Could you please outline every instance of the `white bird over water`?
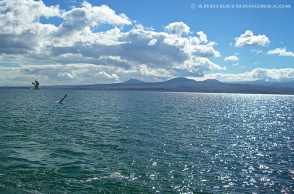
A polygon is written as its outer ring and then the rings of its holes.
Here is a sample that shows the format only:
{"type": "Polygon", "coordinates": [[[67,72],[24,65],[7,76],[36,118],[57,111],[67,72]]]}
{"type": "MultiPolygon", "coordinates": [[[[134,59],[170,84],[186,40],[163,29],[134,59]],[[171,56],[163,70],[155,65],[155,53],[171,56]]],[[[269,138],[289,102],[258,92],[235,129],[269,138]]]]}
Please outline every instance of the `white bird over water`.
{"type": "Polygon", "coordinates": [[[62,101],[66,98],[67,94],[65,94],[60,100],[55,103],[63,104],[62,103],[62,101]]]}

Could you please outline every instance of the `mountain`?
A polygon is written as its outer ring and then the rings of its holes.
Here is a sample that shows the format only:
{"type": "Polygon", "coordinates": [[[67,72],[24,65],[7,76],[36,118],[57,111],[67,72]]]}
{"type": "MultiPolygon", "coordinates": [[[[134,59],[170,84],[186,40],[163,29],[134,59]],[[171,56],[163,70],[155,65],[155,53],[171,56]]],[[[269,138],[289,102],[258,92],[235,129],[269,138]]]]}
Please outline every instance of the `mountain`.
{"type": "Polygon", "coordinates": [[[221,82],[215,79],[208,79],[203,81],[205,82],[209,83],[207,82],[212,83],[221,83],[221,82]]]}
{"type": "Polygon", "coordinates": [[[195,82],[197,81],[193,80],[181,77],[177,77],[179,78],[175,78],[165,81],[164,83],[170,84],[179,83],[185,83],[189,82],[190,83],[195,82]]]}
{"type": "Polygon", "coordinates": [[[122,83],[124,83],[131,84],[129,83],[134,84],[143,83],[145,82],[135,79],[131,79],[125,82],[122,83]]]}
{"type": "Polygon", "coordinates": [[[42,87],[42,88],[77,89],[103,90],[116,90],[149,91],[154,91],[177,92],[190,92],[213,93],[241,93],[264,94],[289,94],[294,95],[294,88],[284,87],[278,87],[258,85],[242,83],[224,83],[217,80],[211,79],[203,81],[197,81],[185,78],[180,77],[176,78],[162,82],[145,82],[134,79],[131,79],[125,82],[109,84],[80,85],[62,86],[54,86],[42,87]]]}

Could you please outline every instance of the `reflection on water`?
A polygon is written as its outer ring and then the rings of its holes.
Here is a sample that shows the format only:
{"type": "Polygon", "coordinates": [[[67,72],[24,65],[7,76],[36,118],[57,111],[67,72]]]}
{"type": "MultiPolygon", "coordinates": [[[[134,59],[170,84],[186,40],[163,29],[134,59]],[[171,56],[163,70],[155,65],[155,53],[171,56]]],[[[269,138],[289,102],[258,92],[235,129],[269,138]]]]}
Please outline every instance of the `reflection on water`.
{"type": "Polygon", "coordinates": [[[220,193],[224,192],[233,193],[292,193],[294,189],[292,185],[294,177],[293,160],[293,128],[294,100],[293,96],[271,95],[229,94],[173,93],[147,92],[129,92],[74,90],[46,90],[32,91],[17,89],[1,89],[0,140],[0,190],[5,192],[52,193],[95,193],[103,192],[110,193],[220,193]],[[69,94],[62,105],[54,103],[65,93],[69,94]]]}

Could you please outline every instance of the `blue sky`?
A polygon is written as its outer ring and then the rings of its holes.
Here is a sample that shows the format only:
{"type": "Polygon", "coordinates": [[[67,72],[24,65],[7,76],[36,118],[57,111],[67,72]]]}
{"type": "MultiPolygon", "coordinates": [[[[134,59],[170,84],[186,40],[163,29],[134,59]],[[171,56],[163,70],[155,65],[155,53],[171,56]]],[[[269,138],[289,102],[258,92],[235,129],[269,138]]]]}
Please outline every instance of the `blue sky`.
{"type": "Polygon", "coordinates": [[[162,81],[176,77],[185,77],[197,80],[216,79],[225,82],[252,81],[257,80],[280,81],[294,80],[294,46],[293,35],[294,3],[290,0],[184,0],[90,0],[86,1],[78,0],[46,0],[42,1],[24,0],[1,0],[0,5],[0,86],[26,86],[36,79],[40,81],[40,85],[71,84],[88,84],[121,82],[130,79],[138,79],[144,81],[162,81]]]}

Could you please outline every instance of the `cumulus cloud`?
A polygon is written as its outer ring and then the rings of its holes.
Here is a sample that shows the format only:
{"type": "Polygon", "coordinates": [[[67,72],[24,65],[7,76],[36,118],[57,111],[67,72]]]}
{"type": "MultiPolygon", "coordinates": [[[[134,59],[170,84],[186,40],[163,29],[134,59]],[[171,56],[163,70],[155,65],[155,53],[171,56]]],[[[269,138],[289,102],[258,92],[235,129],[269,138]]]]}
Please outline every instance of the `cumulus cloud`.
{"type": "Polygon", "coordinates": [[[270,42],[269,38],[265,35],[254,35],[252,31],[248,30],[246,30],[245,33],[240,35],[240,37],[236,37],[235,39],[236,41],[235,45],[236,47],[253,46],[265,46],[269,44],[270,42]]]}
{"type": "Polygon", "coordinates": [[[190,31],[190,27],[185,24],[186,23],[180,22],[173,22],[175,23],[171,23],[165,27],[165,30],[171,33],[171,34],[182,35],[184,33],[188,34],[190,31]]]}
{"type": "Polygon", "coordinates": [[[223,59],[226,61],[236,61],[240,59],[236,56],[234,55],[233,55],[232,56],[228,56],[223,59]]]}
{"type": "MultiPolygon", "coordinates": [[[[46,85],[71,84],[91,84],[100,83],[117,82],[119,79],[118,75],[116,75],[116,72],[120,72],[120,68],[116,68],[101,65],[87,64],[79,65],[81,64],[67,64],[65,65],[61,64],[56,65],[48,65],[44,66],[30,65],[23,66],[19,68],[6,68],[6,72],[11,76],[9,77],[15,77],[12,82],[10,79],[11,85],[21,85],[21,81],[16,81],[16,78],[20,76],[26,81],[34,79],[38,79],[42,85],[46,85]]],[[[5,76],[2,77],[5,79],[5,76]]]]}
{"type": "Polygon", "coordinates": [[[0,30],[1,34],[20,34],[26,31],[31,31],[31,33],[38,33],[42,28],[46,28],[48,26],[44,26],[38,22],[41,17],[49,18],[50,17],[61,17],[61,12],[58,6],[52,6],[48,7],[41,1],[36,1],[30,0],[22,1],[18,0],[14,1],[4,0],[0,2],[0,8],[1,12],[0,17],[0,22],[1,28],[0,30]]]}
{"type": "Polygon", "coordinates": [[[130,25],[132,23],[129,19],[125,14],[121,14],[117,15],[114,10],[110,9],[107,5],[95,6],[93,7],[92,5],[86,2],[83,2],[82,6],[84,7],[80,8],[74,8],[71,10],[62,14],[62,18],[64,19],[64,23],[59,27],[57,34],[60,36],[65,36],[69,34],[67,33],[79,33],[85,29],[89,27],[100,26],[98,25],[104,24],[108,24],[116,26],[130,25]]]}
{"type": "Polygon", "coordinates": [[[287,56],[294,57],[294,53],[290,51],[286,51],[286,48],[276,48],[276,49],[268,51],[267,54],[278,54],[280,56],[287,56]]]}
{"type": "Polygon", "coordinates": [[[207,35],[202,32],[204,31],[200,31],[196,33],[200,36],[200,41],[202,42],[206,42],[205,43],[209,40],[207,40],[207,35]]]}
{"type": "Polygon", "coordinates": [[[216,70],[224,70],[225,68],[213,63],[210,58],[220,57],[220,53],[213,47],[217,44],[207,39],[207,35],[202,31],[193,36],[188,25],[182,22],[176,22],[168,24],[162,33],[135,23],[123,13],[118,14],[106,5],[94,6],[85,1],[80,7],[73,7],[68,11],[62,10],[57,6],[46,6],[42,1],[26,0],[2,0],[0,4],[0,64],[10,64],[9,67],[0,66],[4,73],[0,75],[3,85],[26,85],[32,79],[42,79],[47,84],[56,84],[60,83],[69,84],[103,83],[119,81],[132,78],[139,78],[146,81],[156,81],[173,77],[190,75],[203,76],[205,71],[216,70]],[[50,24],[50,19],[57,19],[61,21],[59,25],[50,24]],[[131,30],[123,30],[125,25],[134,26],[131,30]],[[41,18],[47,18],[47,23],[41,23],[41,18]]]}
{"type": "Polygon", "coordinates": [[[111,74],[111,75],[105,72],[105,71],[101,71],[97,74],[102,75],[106,77],[111,79],[115,79],[117,82],[119,79],[119,77],[115,74],[111,74]]]}

